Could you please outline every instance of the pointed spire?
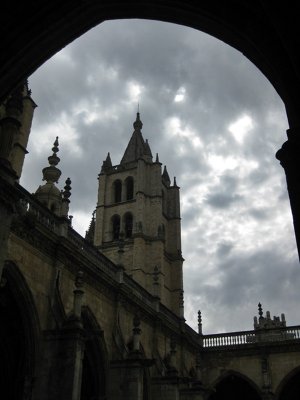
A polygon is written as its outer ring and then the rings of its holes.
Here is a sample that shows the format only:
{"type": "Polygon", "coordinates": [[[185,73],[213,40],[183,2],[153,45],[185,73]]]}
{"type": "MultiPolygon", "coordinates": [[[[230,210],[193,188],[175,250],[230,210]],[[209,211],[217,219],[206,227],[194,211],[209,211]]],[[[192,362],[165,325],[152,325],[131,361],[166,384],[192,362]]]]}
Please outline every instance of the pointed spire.
{"type": "Polygon", "coordinates": [[[133,126],[136,132],[137,131],[141,131],[141,130],[143,126],[143,124],[141,120],[140,119],[140,114],[138,111],[137,114],[135,122],[134,121],[133,126]]]}
{"type": "Polygon", "coordinates": [[[110,156],[110,155],[109,151],[106,158],[106,160],[104,160],[101,168],[101,172],[104,172],[110,169],[111,167],[112,169],[112,164],[110,156]]]}
{"type": "Polygon", "coordinates": [[[154,162],[159,163],[159,157],[157,152],[156,155],[156,161],[154,162]]]}
{"type": "Polygon", "coordinates": [[[162,178],[164,182],[167,186],[170,186],[171,181],[170,180],[169,174],[168,174],[166,166],[164,166],[163,175],[162,173],[162,178]]]}
{"type": "Polygon", "coordinates": [[[128,163],[131,162],[136,161],[141,158],[148,162],[152,162],[152,155],[150,147],[147,141],[144,141],[141,131],[143,125],[140,119],[140,115],[138,111],[135,122],[133,123],[134,131],[131,137],[123,156],[120,164],[128,163]]]}
{"type": "Polygon", "coordinates": [[[173,187],[177,187],[178,188],[176,180],[176,176],[175,178],[174,176],[173,187]]]}
{"type": "Polygon", "coordinates": [[[88,242],[93,243],[94,239],[95,227],[95,216],[96,210],[94,210],[92,214],[92,218],[88,229],[86,232],[85,238],[88,242]]]}
{"type": "Polygon", "coordinates": [[[148,139],[146,139],[145,146],[145,152],[144,154],[151,157],[152,159],[152,154],[149,143],[148,144],[148,139]]]}

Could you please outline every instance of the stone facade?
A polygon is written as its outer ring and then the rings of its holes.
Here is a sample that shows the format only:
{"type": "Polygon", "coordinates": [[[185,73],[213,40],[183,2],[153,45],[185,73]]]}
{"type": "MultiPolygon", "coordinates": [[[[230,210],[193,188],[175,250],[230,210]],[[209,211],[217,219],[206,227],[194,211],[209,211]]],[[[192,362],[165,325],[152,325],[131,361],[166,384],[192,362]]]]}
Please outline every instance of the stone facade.
{"type": "Polygon", "coordinates": [[[6,389],[7,398],[15,400],[72,400],[128,400],[212,400],[227,398],[295,400],[299,398],[300,354],[300,327],[287,327],[284,317],[271,319],[268,311],[264,317],[261,306],[252,331],[203,336],[200,312],[198,333],[186,324],[183,315],[182,261],[180,239],[179,189],[175,181],[172,186],[165,168],[162,172],[158,157],[153,163],[150,147],[141,136],[141,122],[138,114],[132,137],[119,165],[113,168],[109,157],[105,160],[99,178],[99,193],[97,209],[85,239],[73,230],[68,212],[71,187],[68,179],[62,192],[56,186],[60,173],[58,166],[58,138],[54,143],[48,166],[42,171],[46,182],[33,196],[18,184],[25,151],[13,153],[22,128],[29,134],[34,105],[26,85],[1,107],[0,180],[1,241],[0,328],[0,387],[6,389]],[[168,274],[170,268],[179,270],[173,281],[168,274]],[[147,263],[143,254],[156,261],[151,265],[147,263]],[[175,300],[179,290],[181,301],[175,300]],[[132,219],[123,218],[130,213],[132,219]],[[112,219],[116,214],[121,219],[112,219]]]}

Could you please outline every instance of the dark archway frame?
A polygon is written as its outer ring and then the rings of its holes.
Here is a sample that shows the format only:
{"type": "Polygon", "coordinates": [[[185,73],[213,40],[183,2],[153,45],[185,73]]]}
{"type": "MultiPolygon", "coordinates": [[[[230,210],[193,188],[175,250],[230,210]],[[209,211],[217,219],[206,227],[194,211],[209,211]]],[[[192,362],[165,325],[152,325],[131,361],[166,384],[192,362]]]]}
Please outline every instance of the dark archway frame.
{"type": "Polygon", "coordinates": [[[252,380],[245,375],[237,371],[233,370],[227,370],[220,376],[216,379],[212,385],[214,388],[223,381],[227,379],[232,376],[240,379],[244,381],[256,392],[259,397],[263,398],[261,390],[252,380]]]}
{"type": "Polygon", "coordinates": [[[91,354],[89,355],[92,356],[91,363],[91,367],[93,368],[94,376],[97,377],[95,384],[98,398],[106,398],[106,394],[108,386],[108,381],[109,361],[108,352],[104,338],[104,333],[99,324],[96,318],[88,306],[83,306],[82,311],[82,319],[85,332],[86,336],[86,346],[89,342],[88,350],[91,354]],[[102,383],[103,387],[99,387],[102,383]]]}
{"type": "Polygon", "coordinates": [[[17,265],[10,261],[6,261],[3,271],[2,279],[6,280],[9,282],[12,295],[20,312],[21,320],[20,322],[24,332],[24,343],[26,351],[25,356],[24,372],[26,376],[26,380],[24,390],[32,391],[39,365],[38,364],[41,348],[41,331],[38,314],[35,305],[34,299],[25,279],[17,265]]]}
{"type": "Polygon", "coordinates": [[[295,367],[297,368],[292,369],[282,380],[277,388],[275,393],[275,397],[276,399],[280,399],[280,397],[282,394],[286,386],[287,385],[288,385],[291,379],[292,379],[297,376],[295,375],[300,375],[300,367],[295,367]]]}
{"type": "Polygon", "coordinates": [[[225,2],[214,0],[197,2],[193,0],[134,0],[130,1],[106,0],[66,0],[62,2],[58,0],[42,3],[31,0],[21,3],[5,2],[1,9],[0,21],[1,31],[0,56],[0,102],[17,86],[34,72],[40,66],[57,52],[87,31],[106,20],[138,18],[170,22],[190,27],[207,33],[225,42],[244,54],[268,79],[284,102],[289,123],[288,140],[276,155],[285,170],[298,248],[300,251],[300,86],[300,68],[299,45],[300,29],[296,5],[276,3],[265,0],[255,0],[248,2],[229,0],[225,2]]]}

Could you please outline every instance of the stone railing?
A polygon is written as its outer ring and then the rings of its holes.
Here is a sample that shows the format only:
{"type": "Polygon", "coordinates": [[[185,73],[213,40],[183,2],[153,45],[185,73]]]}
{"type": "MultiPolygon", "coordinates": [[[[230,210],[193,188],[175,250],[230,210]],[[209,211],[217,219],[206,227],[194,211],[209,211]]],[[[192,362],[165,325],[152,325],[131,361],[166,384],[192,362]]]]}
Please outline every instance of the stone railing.
{"type": "Polygon", "coordinates": [[[270,329],[266,329],[247,331],[234,332],[217,334],[205,335],[202,336],[203,343],[203,347],[207,348],[249,345],[260,342],[278,342],[294,340],[300,339],[300,326],[290,326],[292,327],[287,327],[270,329]]]}
{"type": "Polygon", "coordinates": [[[35,220],[48,229],[55,232],[58,231],[60,224],[60,219],[54,214],[44,206],[32,195],[27,191],[20,185],[16,183],[16,187],[19,197],[19,201],[17,205],[17,212],[22,215],[32,216],[35,220]]]}

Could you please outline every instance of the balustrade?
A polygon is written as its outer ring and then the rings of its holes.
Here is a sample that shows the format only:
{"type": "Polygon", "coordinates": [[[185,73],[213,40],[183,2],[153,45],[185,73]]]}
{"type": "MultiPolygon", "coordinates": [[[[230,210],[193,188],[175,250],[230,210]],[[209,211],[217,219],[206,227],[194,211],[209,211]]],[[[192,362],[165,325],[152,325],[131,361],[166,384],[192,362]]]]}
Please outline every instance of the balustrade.
{"type": "Polygon", "coordinates": [[[224,347],[231,346],[250,345],[254,343],[263,342],[278,342],[294,340],[300,339],[300,326],[293,326],[289,327],[283,327],[271,329],[258,330],[246,331],[234,332],[221,334],[203,335],[203,347],[224,347]]]}

